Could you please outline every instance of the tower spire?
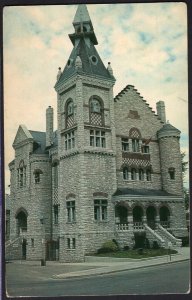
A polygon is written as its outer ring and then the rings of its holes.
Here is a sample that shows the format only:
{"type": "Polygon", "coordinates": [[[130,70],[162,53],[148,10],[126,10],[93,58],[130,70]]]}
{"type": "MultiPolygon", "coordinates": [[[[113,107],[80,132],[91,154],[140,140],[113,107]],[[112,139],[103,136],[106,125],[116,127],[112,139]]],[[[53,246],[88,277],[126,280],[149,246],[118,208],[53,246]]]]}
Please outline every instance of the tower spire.
{"type": "Polygon", "coordinates": [[[85,4],[79,4],[74,18],[73,24],[75,25],[77,23],[87,22],[91,22],[91,21],[87,8],[85,4]]]}

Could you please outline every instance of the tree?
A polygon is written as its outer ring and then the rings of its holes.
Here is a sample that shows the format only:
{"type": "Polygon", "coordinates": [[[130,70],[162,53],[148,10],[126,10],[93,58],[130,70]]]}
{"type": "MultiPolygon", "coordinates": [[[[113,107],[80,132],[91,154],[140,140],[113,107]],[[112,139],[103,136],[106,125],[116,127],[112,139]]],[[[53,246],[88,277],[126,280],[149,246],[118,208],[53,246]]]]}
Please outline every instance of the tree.
{"type": "MultiPolygon", "coordinates": [[[[187,153],[183,152],[181,153],[182,165],[182,170],[183,180],[184,180],[186,173],[186,172],[188,168],[188,162],[184,161],[186,154],[187,153]]],[[[188,210],[189,208],[189,188],[188,190],[185,186],[183,189],[184,197],[185,205],[185,209],[188,210]]]]}
{"type": "Polygon", "coordinates": [[[185,177],[186,173],[186,172],[188,168],[187,165],[188,167],[188,162],[184,161],[186,154],[187,153],[183,152],[181,153],[182,167],[182,171],[183,179],[185,177]]]}

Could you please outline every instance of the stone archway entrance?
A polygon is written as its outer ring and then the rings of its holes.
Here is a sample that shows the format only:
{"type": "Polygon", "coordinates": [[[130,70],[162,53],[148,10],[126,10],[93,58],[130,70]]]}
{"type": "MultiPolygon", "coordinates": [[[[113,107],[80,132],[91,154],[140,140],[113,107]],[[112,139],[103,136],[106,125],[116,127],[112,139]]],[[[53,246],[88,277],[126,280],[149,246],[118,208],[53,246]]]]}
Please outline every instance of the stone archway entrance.
{"type": "Polygon", "coordinates": [[[155,229],[156,225],[155,227],[156,212],[156,210],[154,206],[148,206],[146,210],[147,224],[147,225],[153,229],[155,229]]]}
{"type": "Polygon", "coordinates": [[[143,210],[141,206],[135,206],[133,209],[133,222],[142,222],[143,220],[143,210]]]}
{"type": "Polygon", "coordinates": [[[117,205],[115,208],[115,213],[116,223],[124,224],[128,223],[128,211],[126,207],[122,205],[117,205]]]}
{"type": "Polygon", "coordinates": [[[170,227],[170,212],[167,206],[164,206],[160,207],[159,213],[160,215],[160,223],[163,227],[168,228],[170,227]]]}

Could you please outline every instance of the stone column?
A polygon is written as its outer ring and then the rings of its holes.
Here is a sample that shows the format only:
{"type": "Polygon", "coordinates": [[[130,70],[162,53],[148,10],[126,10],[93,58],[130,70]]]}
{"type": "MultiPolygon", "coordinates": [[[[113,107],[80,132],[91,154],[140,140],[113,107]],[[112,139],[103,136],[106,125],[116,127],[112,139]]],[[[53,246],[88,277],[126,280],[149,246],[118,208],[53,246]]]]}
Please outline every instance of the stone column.
{"type": "Polygon", "coordinates": [[[129,226],[129,230],[133,231],[133,214],[132,210],[128,210],[128,218],[127,218],[129,226]]]}

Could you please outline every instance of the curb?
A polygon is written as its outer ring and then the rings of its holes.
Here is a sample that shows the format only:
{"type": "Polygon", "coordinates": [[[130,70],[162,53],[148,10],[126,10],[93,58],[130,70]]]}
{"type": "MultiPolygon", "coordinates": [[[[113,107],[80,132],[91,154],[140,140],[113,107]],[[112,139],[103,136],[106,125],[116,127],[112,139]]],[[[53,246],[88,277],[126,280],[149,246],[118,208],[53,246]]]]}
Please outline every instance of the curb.
{"type": "MultiPolygon", "coordinates": [[[[52,276],[53,281],[54,280],[59,280],[66,279],[83,277],[83,278],[92,276],[99,276],[107,274],[109,274],[121,272],[125,272],[129,270],[134,270],[143,268],[147,268],[161,265],[165,265],[175,263],[177,263],[190,260],[190,258],[186,258],[176,261],[163,262],[155,263],[149,265],[132,267],[124,269],[114,270],[110,270],[102,271],[98,273],[86,274],[72,274],[76,272],[71,272],[71,274],[67,273],[55,275],[52,276]]],[[[79,271],[83,273],[85,271],[79,271]]],[[[91,269],[94,270],[96,269],[91,269]]]]}

